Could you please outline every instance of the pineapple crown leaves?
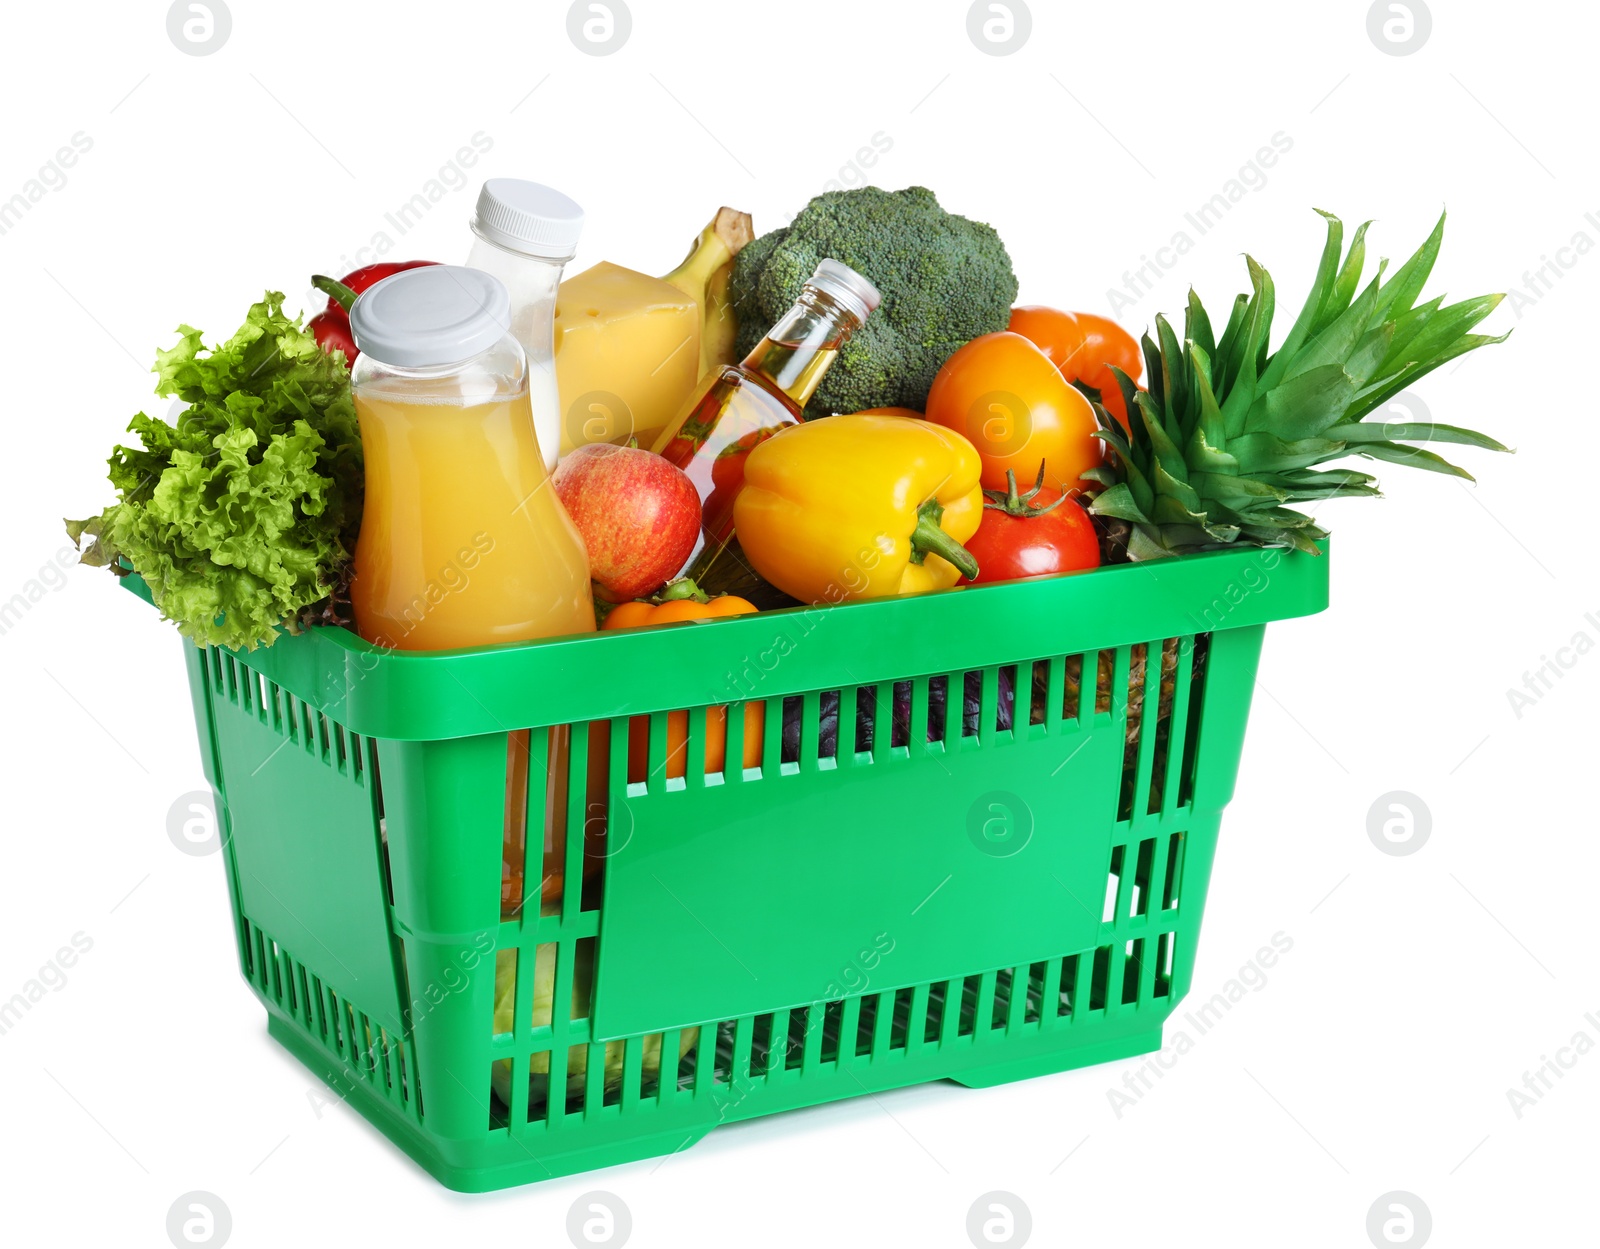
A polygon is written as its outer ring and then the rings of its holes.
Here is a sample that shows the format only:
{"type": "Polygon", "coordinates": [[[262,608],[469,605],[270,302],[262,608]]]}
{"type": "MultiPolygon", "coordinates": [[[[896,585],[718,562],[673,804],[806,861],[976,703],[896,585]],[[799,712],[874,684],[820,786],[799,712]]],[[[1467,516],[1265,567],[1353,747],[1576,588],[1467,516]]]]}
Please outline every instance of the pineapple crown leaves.
{"type": "Polygon", "coordinates": [[[1470,332],[1501,302],[1499,293],[1446,305],[1442,296],[1418,304],[1443,238],[1444,215],[1421,247],[1385,281],[1386,260],[1364,287],[1366,222],[1344,249],[1342,221],[1326,212],[1327,235],[1315,280],[1298,317],[1275,353],[1268,349],[1276,298],[1271,276],[1247,256],[1251,293],[1237,296],[1220,338],[1198,297],[1190,291],[1182,341],[1161,314],[1142,343],[1149,384],[1143,392],[1120,370],[1114,371],[1130,417],[1127,431],[1096,403],[1100,437],[1111,448],[1105,465],[1084,474],[1102,485],[1089,510],[1130,523],[1129,553],[1136,560],[1242,543],[1313,551],[1327,533],[1292,505],[1338,497],[1377,496],[1376,478],[1354,469],[1313,467],[1349,454],[1473,479],[1469,473],[1413,443],[1432,441],[1506,452],[1501,442],[1471,430],[1429,422],[1367,422],[1363,419],[1449,359],[1502,339],[1470,332]]]}

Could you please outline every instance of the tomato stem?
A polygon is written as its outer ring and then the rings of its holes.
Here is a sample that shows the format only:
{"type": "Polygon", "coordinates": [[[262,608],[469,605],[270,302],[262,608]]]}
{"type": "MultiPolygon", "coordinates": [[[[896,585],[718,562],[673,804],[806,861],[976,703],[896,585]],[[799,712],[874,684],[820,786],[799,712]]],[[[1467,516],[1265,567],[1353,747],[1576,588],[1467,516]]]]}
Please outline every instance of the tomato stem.
{"type": "Polygon", "coordinates": [[[1051,503],[1041,508],[1032,506],[1032,501],[1043,488],[1046,462],[1042,460],[1034,487],[1024,494],[1019,494],[1014,470],[1007,469],[1007,491],[985,491],[985,508],[1000,511],[1008,515],[1020,518],[1030,518],[1045,515],[1065,501],[1068,496],[1064,493],[1051,503]]]}

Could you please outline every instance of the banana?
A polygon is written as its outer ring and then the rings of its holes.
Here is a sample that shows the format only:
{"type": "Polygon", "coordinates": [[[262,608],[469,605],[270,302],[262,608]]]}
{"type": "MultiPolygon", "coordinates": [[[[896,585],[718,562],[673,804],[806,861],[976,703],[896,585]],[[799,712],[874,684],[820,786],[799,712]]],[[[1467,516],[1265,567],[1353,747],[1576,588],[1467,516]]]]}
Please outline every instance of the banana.
{"type": "Polygon", "coordinates": [[[726,295],[733,257],[754,238],[751,214],[724,206],[698,235],[689,253],[680,265],[661,279],[696,301],[701,315],[700,357],[700,376],[717,367],[734,362],[734,341],[738,325],[726,295]]]}

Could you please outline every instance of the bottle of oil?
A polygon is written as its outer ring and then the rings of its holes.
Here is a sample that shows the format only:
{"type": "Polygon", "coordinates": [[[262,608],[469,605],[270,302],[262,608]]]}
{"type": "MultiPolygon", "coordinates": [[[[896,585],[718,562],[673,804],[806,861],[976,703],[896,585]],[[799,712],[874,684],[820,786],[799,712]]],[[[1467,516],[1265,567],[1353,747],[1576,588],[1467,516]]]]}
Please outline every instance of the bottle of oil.
{"type": "Polygon", "coordinates": [[[842,263],[823,258],[791,309],[741,363],[716,369],[701,380],[693,397],[652,448],[687,473],[702,499],[702,536],[686,567],[702,574],[728,545],[733,529],[733,502],[743,484],[744,460],[755,445],[782,429],[802,421],[802,411],[850,335],[863,324],[882,299],[871,282],[842,263]]]}

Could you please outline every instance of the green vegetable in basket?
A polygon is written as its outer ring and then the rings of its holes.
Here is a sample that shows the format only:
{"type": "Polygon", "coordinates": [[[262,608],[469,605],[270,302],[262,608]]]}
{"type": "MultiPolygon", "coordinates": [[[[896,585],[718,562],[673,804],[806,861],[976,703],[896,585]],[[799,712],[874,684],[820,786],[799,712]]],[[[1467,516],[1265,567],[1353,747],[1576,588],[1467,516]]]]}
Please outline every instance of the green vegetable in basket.
{"type": "Polygon", "coordinates": [[[231,339],[206,351],[199,330],[184,325],[174,348],[156,353],[157,394],[187,403],[172,424],[139,412],[129,426],[141,445],[116,447],[108,463],[119,501],[94,518],[66,523],[72,540],[94,539],[81,560],[122,572],[121,560],[147,581],[156,606],[196,642],[242,648],[272,644],[279,626],[297,629],[301,616],[330,597],[345,575],[359,527],[362,492],[361,446],[346,368],[321,350],[314,337],[283,312],[283,294],[268,291],[231,339]]]}
{"type": "Polygon", "coordinates": [[[1275,298],[1271,275],[1249,258],[1252,294],[1238,296],[1220,338],[1198,298],[1190,293],[1182,343],[1167,321],[1157,316],[1155,337],[1142,340],[1150,389],[1142,393],[1124,373],[1116,374],[1130,417],[1130,433],[1099,409],[1100,436],[1111,449],[1106,466],[1085,473],[1106,486],[1090,507],[1095,514],[1131,525],[1126,549],[1137,560],[1240,543],[1315,551],[1315,540],[1328,535],[1309,515],[1284,505],[1378,494],[1373,476],[1346,467],[1316,471],[1313,466],[1352,455],[1469,478],[1468,472],[1411,443],[1433,441],[1506,451],[1500,442],[1474,431],[1432,422],[1365,420],[1431,370],[1469,351],[1504,339],[1470,332],[1500,303],[1501,295],[1479,296],[1446,306],[1441,297],[1417,303],[1439,251],[1445,217],[1414,255],[1384,283],[1384,265],[1357,294],[1365,259],[1365,223],[1343,253],[1340,219],[1327,214],[1327,239],[1313,288],[1298,318],[1275,353],[1268,348],[1275,298]]]}
{"type": "MultiPolygon", "coordinates": [[[[497,1035],[514,1031],[518,953],[503,949],[497,953],[493,1030],[497,1035]]],[[[534,966],[533,1006],[532,1019],[542,1022],[554,1020],[555,958],[538,958],[530,953],[534,966]]],[[[574,1017],[581,1018],[589,1016],[594,967],[592,942],[578,942],[573,965],[574,1017]]],[[[547,1098],[551,1052],[547,1049],[531,1054],[531,1099],[537,1103],[547,1098]]],[[[663,1035],[655,1034],[643,1038],[641,1076],[647,1085],[659,1078],[663,1035]]],[[[613,1090],[621,1084],[625,1052],[625,1041],[608,1041],[605,1046],[605,1087],[613,1090]]],[[[569,1059],[566,1086],[567,1094],[580,1094],[584,1088],[589,1050],[586,1045],[569,1059]]],[[[495,1063],[492,1073],[492,1086],[502,1102],[511,1104],[509,1064],[495,1063]]],[[[687,1028],[680,1033],[679,1056],[687,1055],[697,1044],[699,1028],[687,1028]]]]}
{"type": "Polygon", "coordinates": [[[890,193],[873,186],[825,192],[811,200],[787,226],[767,233],[745,246],[734,260],[727,293],[739,323],[735,357],[746,355],[790,308],[822,258],[836,258],[872,281],[882,293],[882,307],[848,340],[805,409],[808,417],[898,405],[921,411],[936,373],[947,358],[970,339],[1007,328],[1019,286],[1006,247],[992,227],[943,210],[931,190],[914,186],[890,193]]]}

